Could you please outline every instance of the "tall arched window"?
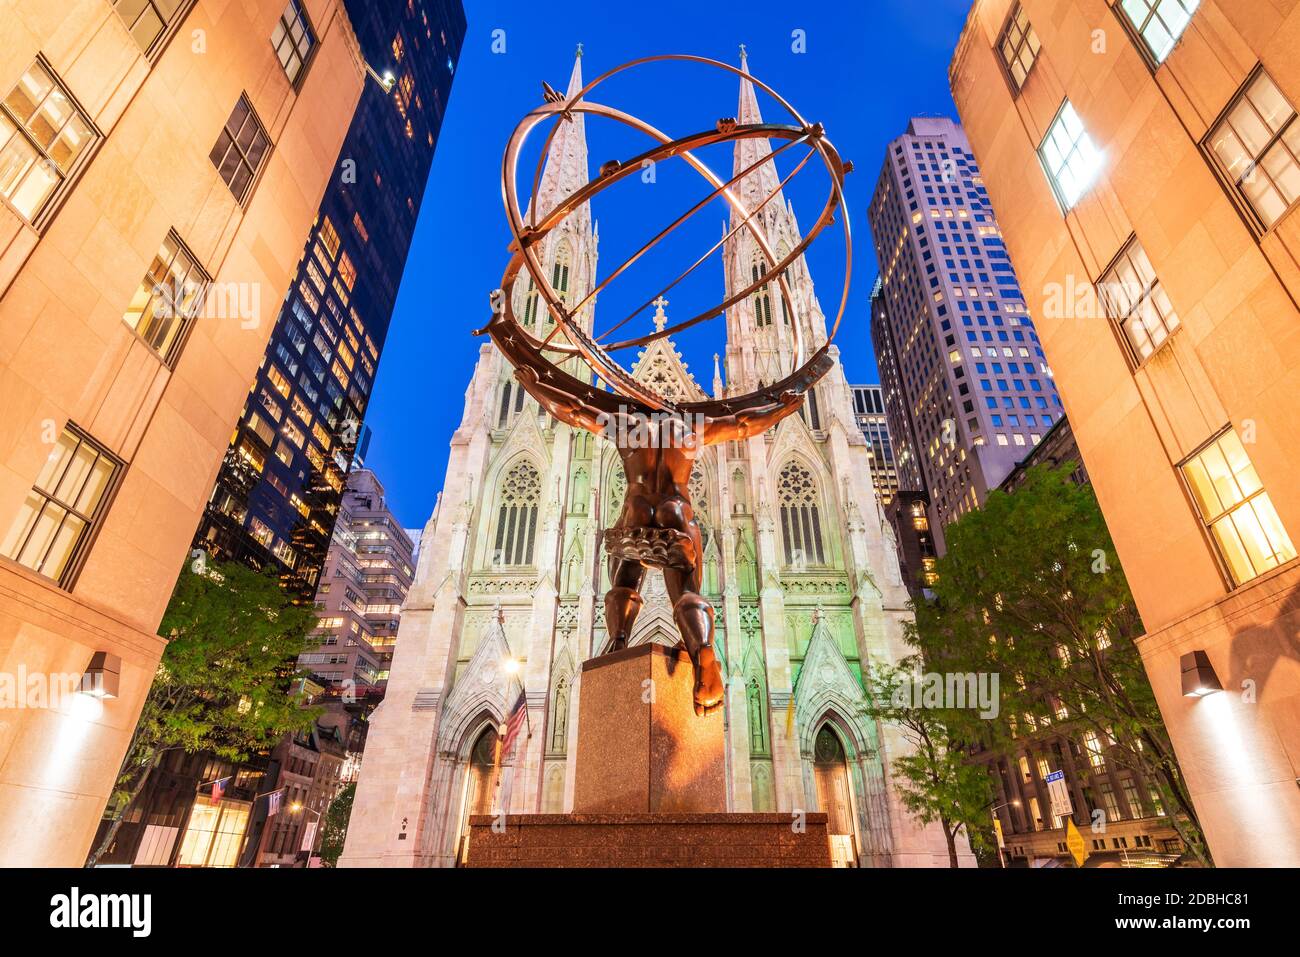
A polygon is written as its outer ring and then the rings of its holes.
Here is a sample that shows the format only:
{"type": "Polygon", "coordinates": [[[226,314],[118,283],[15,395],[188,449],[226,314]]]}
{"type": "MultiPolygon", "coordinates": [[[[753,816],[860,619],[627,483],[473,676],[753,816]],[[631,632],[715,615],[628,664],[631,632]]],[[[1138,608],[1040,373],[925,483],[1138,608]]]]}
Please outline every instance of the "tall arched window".
{"type": "Polygon", "coordinates": [[[530,326],[535,323],[537,318],[539,299],[539,295],[534,282],[530,277],[528,283],[524,301],[524,313],[523,322],[525,326],[530,326]]]}
{"type": "Polygon", "coordinates": [[[778,494],[782,534],[787,564],[794,566],[825,563],[823,539],[820,523],[817,488],[811,474],[798,463],[793,461],[786,464],[779,473],[778,494]]]}
{"type": "MultiPolygon", "coordinates": [[[[791,315],[789,306],[784,295],[782,295],[778,284],[776,291],[776,295],[780,303],[782,317],[784,325],[789,326],[791,323],[791,315]]],[[[777,262],[783,261],[789,253],[789,249],[783,240],[777,250],[777,262]]],[[[790,280],[790,273],[786,272],[787,286],[791,285],[790,280]]],[[[793,296],[793,289],[791,293],[793,296]]]]}
{"type": "Polygon", "coordinates": [[[521,461],[513,467],[502,482],[498,520],[494,543],[493,564],[523,566],[532,564],[541,485],[539,472],[528,461],[521,461]]]}
{"type": "MultiPolygon", "coordinates": [[[[754,292],[754,306],[756,322],[756,326],[760,328],[771,326],[772,322],[772,312],[770,290],[768,285],[763,285],[754,292]]],[[[751,270],[751,282],[757,282],[767,274],[766,262],[761,259],[754,259],[751,270]]]]}
{"type": "Polygon", "coordinates": [[[551,281],[551,285],[560,298],[567,303],[568,299],[570,277],[571,259],[570,247],[567,241],[561,241],[557,250],[551,281]]]}
{"type": "Polygon", "coordinates": [[[806,424],[813,430],[820,430],[821,422],[816,387],[808,391],[805,402],[800,406],[800,412],[806,424]]]}
{"type": "Polygon", "coordinates": [[[522,410],[526,394],[525,390],[508,379],[503,385],[499,407],[497,428],[504,428],[509,422],[512,416],[522,410]]]}

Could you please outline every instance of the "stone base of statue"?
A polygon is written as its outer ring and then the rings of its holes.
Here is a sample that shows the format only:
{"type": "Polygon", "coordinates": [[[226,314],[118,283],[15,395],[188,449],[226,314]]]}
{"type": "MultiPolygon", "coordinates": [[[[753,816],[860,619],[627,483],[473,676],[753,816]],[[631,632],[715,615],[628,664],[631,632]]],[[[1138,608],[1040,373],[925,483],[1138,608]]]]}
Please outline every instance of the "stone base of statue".
{"type": "Polygon", "coordinates": [[[591,659],[582,665],[573,810],[578,813],[626,812],[631,813],[719,813],[727,810],[724,728],[722,708],[700,717],[693,710],[693,669],[687,652],[648,642],[591,659]]]}
{"type": "Polygon", "coordinates": [[[819,813],[727,813],[723,716],[721,709],[702,717],[693,711],[693,670],[686,652],[650,642],[584,662],[580,691],[573,813],[472,817],[467,867],[830,867],[827,815],[819,813]]]}

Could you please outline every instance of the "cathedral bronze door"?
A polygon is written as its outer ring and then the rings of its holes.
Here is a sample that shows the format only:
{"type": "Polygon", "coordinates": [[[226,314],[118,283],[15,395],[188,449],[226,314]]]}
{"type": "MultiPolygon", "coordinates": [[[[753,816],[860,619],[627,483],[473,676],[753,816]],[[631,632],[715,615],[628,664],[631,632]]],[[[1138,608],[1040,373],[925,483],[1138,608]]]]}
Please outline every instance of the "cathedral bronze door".
{"type": "Polygon", "coordinates": [[[831,848],[832,865],[836,867],[853,867],[856,861],[852,803],[848,773],[843,747],[837,735],[827,726],[823,726],[818,733],[814,745],[814,772],[819,808],[828,815],[828,830],[831,848]]]}
{"type": "Polygon", "coordinates": [[[471,750],[462,799],[462,810],[458,833],[457,865],[463,865],[467,859],[470,835],[469,820],[472,815],[492,815],[499,770],[496,759],[497,733],[495,727],[488,727],[480,736],[471,750]]]}

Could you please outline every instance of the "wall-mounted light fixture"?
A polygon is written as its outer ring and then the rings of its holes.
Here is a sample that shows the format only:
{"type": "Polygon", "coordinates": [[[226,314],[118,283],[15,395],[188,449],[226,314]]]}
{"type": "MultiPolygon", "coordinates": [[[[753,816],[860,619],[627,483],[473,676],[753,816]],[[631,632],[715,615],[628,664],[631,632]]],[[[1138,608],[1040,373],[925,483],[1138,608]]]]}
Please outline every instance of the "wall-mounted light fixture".
{"type": "Polygon", "coordinates": [[[121,660],[118,655],[105,652],[95,652],[82,677],[80,692],[98,698],[117,698],[119,691],[121,660]]]}
{"type": "Polygon", "coordinates": [[[1183,696],[1202,697],[1224,690],[1205,652],[1200,649],[1181,655],[1181,680],[1183,696]]]}
{"type": "Polygon", "coordinates": [[[381,76],[367,61],[365,67],[368,74],[374,80],[384,89],[385,93],[390,93],[395,84],[396,80],[391,70],[385,70],[381,76]]]}

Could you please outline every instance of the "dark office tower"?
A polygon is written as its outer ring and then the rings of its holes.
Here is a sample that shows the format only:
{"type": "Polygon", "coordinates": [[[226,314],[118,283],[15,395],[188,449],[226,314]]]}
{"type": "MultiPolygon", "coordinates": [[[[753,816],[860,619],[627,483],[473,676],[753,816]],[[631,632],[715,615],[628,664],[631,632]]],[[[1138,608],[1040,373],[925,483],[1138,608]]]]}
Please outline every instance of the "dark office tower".
{"type": "Polygon", "coordinates": [[[873,487],[882,506],[888,506],[899,489],[893,446],[885,412],[882,388],[878,385],[850,386],[856,423],[870,447],[873,487]]]}
{"type": "Polygon", "coordinates": [[[346,4],[365,60],[390,87],[373,78],[363,92],[255,381],[251,388],[196,537],[196,543],[218,558],[233,558],[261,568],[269,561],[281,570],[286,586],[310,600],[325,558],[349,467],[357,454],[362,425],[421,203],[465,30],[465,16],[460,0],[349,0],[346,4]]]}
{"type": "Polygon", "coordinates": [[[879,304],[873,303],[872,325],[891,432],[895,440],[902,488],[927,491],[937,544],[942,551],[943,526],[978,506],[1064,413],[1005,248],[975,159],[962,128],[947,118],[913,118],[905,134],[889,144],[869,215],[881,277],[879,304]]]}

